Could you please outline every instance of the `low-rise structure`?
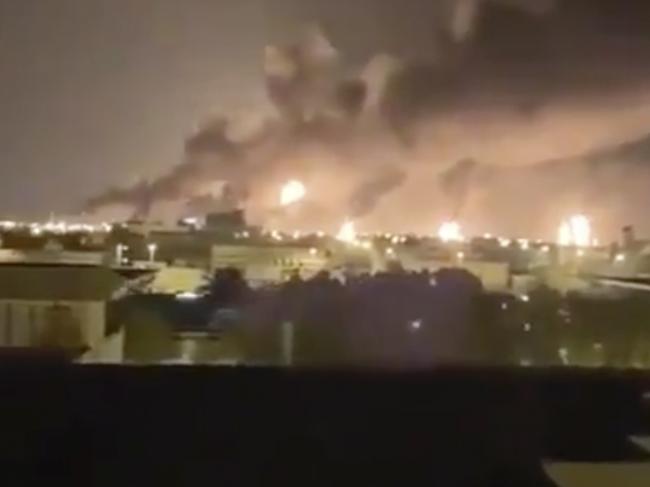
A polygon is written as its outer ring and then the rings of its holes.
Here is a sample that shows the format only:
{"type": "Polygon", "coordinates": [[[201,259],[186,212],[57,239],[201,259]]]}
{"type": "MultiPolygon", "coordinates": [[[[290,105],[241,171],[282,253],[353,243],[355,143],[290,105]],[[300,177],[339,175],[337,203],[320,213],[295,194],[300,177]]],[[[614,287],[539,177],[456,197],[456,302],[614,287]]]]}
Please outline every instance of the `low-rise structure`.
{"type": "Polygon", "coordinates": [[[211,256],[211,271],[220,268],[233,267],[239,269],[250,282],[254,285],[283,281],[292,274],[297,272],[304,278],[308,278],[327,268],[328,263],[327,250],[310,247],[284,245],[213,245],[211,256]]]}
{"type": "Polygon", "coordinates": [[[115,291],[121,287],[123,279],[107,267],[86,265],[73,265],[42,263],[17,263],[0,264],[0,347],[78,350],[78,358],[82,361],[97,361],[120,362],[122,358],[122,340],[120,328],[108,326],[106,305],[115,291]]]}

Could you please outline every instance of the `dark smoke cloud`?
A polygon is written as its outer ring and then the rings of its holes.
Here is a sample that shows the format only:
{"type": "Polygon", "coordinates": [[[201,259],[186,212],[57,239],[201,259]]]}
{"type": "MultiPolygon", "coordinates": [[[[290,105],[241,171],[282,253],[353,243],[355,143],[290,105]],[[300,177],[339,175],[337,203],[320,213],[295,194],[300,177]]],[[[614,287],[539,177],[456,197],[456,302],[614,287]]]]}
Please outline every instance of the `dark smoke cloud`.
{"type": "MultiPolygon", "coordinates": [[[[547,219],[549,228],[569,211],[598,212],[614,201],[613,188],[623,188],[629,179],[648,181],[644,163],[622,166],[618,146],[650,134],[650,11],[646,2],[593,0],[477,0],[417,1],[417,9],[406,9],[403,2],[359,0],[343,6],[338,2],[298,1],[290,7],[304,20],[316,22],[306,29],[298,41],[268,46],[263,55],[267,90],[277,114],[247,138],[236,139],[230,134],[231,120],[207,124],[187,141],[184,161],[161,179],[123,191],[114,190],[92,201],[94,208],[112,200],[124,202],[142,192],[153,207],[158,200],[200,197],[208,182],[229,180],[253,217],[264,220],[265,210],[275,206],[278,187],[290,177],[306,181],[312,208],[327,209],[304,218],[331,224],[330,219],[355,214],[371,227],[422,230],[436,227],[436,220],[452,213],[483,230],[499,227],[504,232],[532,231],[529,226],[547,219]],[[595,167],[591,157],[604,161],[595,167]]],[[[650,152],[639,149],[641,161],[648,162],[650,152]]],[[[611,222],[621,215],[602,210],[611,222]]],[[[629,211],[627,206],[616,203],[617,212],[629,211]]]]}
{"type": "Polygon", "coordinates": [[[349,205],[350,211],[350,216],[356,218],[365,216],[375,208],[379,199],[398,187],[403,183],[406,178],[406,173],[394,168],[387,169],[378,171],[378,174],[371,179],[361,184],[355,191],[350,199],[349,205]]]}
{"type": "MultiPolygon", "coordinates": [[[[233,142],[227,135],[228,123],[225,118],[217,118],[205,124],[194,134],[185,141],[185,160],[174,167],[167,173],[151,182],[141,181],[128,188],[114,188],[86,202],[85,211],[94,211],[104,206],[115,204],[129,204],[133,206],[133,217],[146,218],[157,201],[185,199],[203,201],[202,208],[208,200],[214,200],[215,207],[229,201],[236,205],[239,199],[244,199],[246,190],[238,174],[243,171],[242,162],[245,145],[233,142]],[[211,181],[232,181],[237,187],[215,197],[214,188],[201,185],[211,181]]],[[[192,203],[189,208],[195,208],[197,203],[192,203]]]]}
{"type": "MultiPolygon", "coordinates": [[[[205,181],[227,181],[237,196],[237,205],[245,205],[249,192],[249,187],[255,180],[273,172],[282,161],[297,151],[303,150],[313,157],[313,153],[332,151],[342,157],[346,152],[349,139],[354,136],[354,122],[363,112],[367,94],[366,84],[359,78],[342,76],[338,70],[338,53],[318,28],[312,26],[305,30],[300,42],[279,46],[268,46],[265,51],[264,65],[269,96],[279,115],[243,140],[234,140],[229,132],[230,122],[225,118],[217,118],[203,125],[185,143],[184,160],[168,173],[150,183],[140,183],[130,188],[110,191],[88,202],[87,211],[113,203],[134,203],[138,215],[146,214],[157,201],[184,199],[202,203],[188,205],[188,212],[198,207],[205,208],[211,200],[215,200],[215,207],[222,206],[219,198],[201,193],[205,181]]],[[[392,186],[401,180],[392,170],[381,175],[379,182],[363,183],[359,193],[365,207],[392,188],[386,188],[386,176],[390,177],[392,186]]]]}
{"type": "Polygon", "coordinates": [[[471,159],[463,159],[446,171],[442,172],[440,178],[440,185],[449,202],[450,215],[454,220],[458,217],[464,205],[469,190],[472,183],[471,179],[477,168],[477,164],[475,160],[471,159]]]}

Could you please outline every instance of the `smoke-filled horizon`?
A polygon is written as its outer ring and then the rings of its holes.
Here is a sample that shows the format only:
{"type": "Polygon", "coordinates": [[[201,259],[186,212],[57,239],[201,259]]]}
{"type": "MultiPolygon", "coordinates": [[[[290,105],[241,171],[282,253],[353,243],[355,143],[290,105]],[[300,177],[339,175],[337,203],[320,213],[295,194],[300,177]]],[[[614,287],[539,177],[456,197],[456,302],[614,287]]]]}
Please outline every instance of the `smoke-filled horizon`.
{"type": "MultiPolygon", "coordinates": [[[[345,218],[354,218],[360,229],[432,232],[443,219],[457,218],[470,230],[547,237],[567,214],[582,212],[593,216],[598,234],[611,235],[621,225],[632,222],[642,227],[649,174],[650,143],[637,144],[634,160],[614,148],[643,139],[650,133],[650,66],[645,61],[650,54],[650,7],[643,2],[594,0],[522,0],[358,1],[345,4],[312,0],[283,0],[266,10],[265,46],[240,69],[257,74],[266,96],[257,97],[244,116],[207,108],[198,129],[176,145],[183,149],[171,169],[152,179],[143,172],[140,182],[99,193],[86,206],[101,215],[141,215],[170,220],[188,213],[238,206],[245,207],[253,222],[281,228],[321,228],[332,231],[345,218]],[[299,179],[307,188],[307,198],[291,208],[279,208],[279,189],[288,179],[299,179]],[[227,197],[222,198],[224,180],[229,182],[227,197]]],[[[164,100],[155,112],[165,114],[164,100]]]]}

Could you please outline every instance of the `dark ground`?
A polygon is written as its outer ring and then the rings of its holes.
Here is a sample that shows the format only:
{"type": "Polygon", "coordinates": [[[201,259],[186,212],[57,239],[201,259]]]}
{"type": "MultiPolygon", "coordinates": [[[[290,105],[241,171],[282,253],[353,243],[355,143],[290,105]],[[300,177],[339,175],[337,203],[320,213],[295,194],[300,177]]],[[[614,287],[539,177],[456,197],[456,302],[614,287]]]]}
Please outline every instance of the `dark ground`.
{"type": "Polygon", "coordinates": [[[10,362],[0,366],[0,456],[3,485],[33,485],[37,481],[62,481],[62,485],[185,485],[297,485],[310,486],[330,485],[551,486],[541,467],[541,459],[610,461],[638,458],[643,454],[631,446],[626,436],[650,431],[642,394],[650,385],[650,375],[606,371],[487,369],[440,369],[429,372],[333,372],[243,368],[66,366],[62,364],[10,362]]]}

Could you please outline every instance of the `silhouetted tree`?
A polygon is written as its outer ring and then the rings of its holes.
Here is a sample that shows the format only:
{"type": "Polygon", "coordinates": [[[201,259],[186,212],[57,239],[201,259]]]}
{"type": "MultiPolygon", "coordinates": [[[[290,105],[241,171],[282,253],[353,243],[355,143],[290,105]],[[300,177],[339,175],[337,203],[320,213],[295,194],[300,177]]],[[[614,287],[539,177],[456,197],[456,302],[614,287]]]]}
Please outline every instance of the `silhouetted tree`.
{"type": "Polygon", "coordinates": [[[209,285],[207,298],[209,303],[213,306],[218,307],[236,307],[244,305],[250,297],[250,289],[240,270],[232,267],[216,269],[209,285]]]}

